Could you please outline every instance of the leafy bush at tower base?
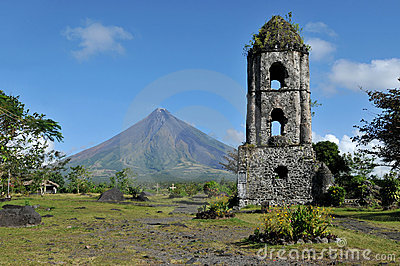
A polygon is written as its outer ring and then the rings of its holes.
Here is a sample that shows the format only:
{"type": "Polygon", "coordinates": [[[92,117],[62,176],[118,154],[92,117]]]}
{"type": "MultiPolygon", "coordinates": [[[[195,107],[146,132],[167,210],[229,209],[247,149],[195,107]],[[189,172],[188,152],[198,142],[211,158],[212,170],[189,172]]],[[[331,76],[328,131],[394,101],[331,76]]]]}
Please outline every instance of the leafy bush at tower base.
{"type": "Polygon", "coordinates": [[[318,238],[325,238],[328,240],[336,239],[336,236],[331,234],[327,229],[331,224],[333,218],[328,210],[322,207],[315,207],[310,205],[306,206],[290,207],[286,206],[280,207],[271,207],[267,212],[263,218],[263,222],[259,228],[255,229],[254,234],[249,237],[249,240],[255,242],[263,242],[273,245],[287,243],[294,243],[300,239],[304,241],[312,241],[318,238]]]}

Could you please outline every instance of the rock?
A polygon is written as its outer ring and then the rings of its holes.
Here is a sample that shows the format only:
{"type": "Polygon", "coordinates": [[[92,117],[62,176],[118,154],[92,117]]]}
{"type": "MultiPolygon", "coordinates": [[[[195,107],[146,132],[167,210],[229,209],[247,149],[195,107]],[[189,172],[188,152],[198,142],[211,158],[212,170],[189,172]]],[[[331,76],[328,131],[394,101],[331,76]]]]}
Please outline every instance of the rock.
{"type": "Polygon", "coordinates": [[[154,196],[154,194],[147,191],[144,191],[140,194],[144,194],[143,195],[148,197],[153,196],[154,196]]]}
{"type": "Polygon", "coordinates": [[[125,199],[122,192],[118,189],[117,188],[113,188],[101,194],[98,200],[98,201],[103,202],[112,201],[116,202],[125,200],[125,199]]]}
{"type": "Polygon", "coordinates": [[[32,206],[7,205],[4,205],[2,210],[0,210],[0,226],[5,227],[17,227],[30,226],[37,225],[41,223],[41,216],[36,212],[32,206]]]}
{"type": "Polygon", "coordinates": [[[307,244],[311,244],[314,243],[310,240],[307,240],[306,242],[307,244]]]}
{"type": "Polygon", "coordinates": [[[288,243],[284,240],[286,239],[281,238],[283,239],[279,239],[278,242],[280,245],[285,245],[288,243]]]}
{"type": "Polygon", "coordinates": [[[147,198],[145,193],[143,192],[142,191],[139,195],[133,198],[132,199],[132,200],[139,201],[149,201],[149,199],[147,198]]]}
{"type": "Polygon", "coordinates": [[[314,243],[322,243],[322,240],[319,236],[315,238],[313,240],[314,243]]]}
{"type": "Polygon", "coordinates": [[[326,165],[325,163],[321,163],[321,164],[317,171],[315,176],[313,178],[312,193],[316,201],[316,202],[323,203],[324,200],[324,196],[327,192],[330,186],[332,186],[334,181],[334,176],[326,165]]]}
{"type": "Polygon", "coordinates": [[[295,244],[305,244],[304,240],[302,239],[298,239],[297,243],[295,244]]]}
{"type": "Polygon", "coordinates": [[[321,239],[321,242],[324,243],[329,243],[329,240],[325,237],[321,239]]]}

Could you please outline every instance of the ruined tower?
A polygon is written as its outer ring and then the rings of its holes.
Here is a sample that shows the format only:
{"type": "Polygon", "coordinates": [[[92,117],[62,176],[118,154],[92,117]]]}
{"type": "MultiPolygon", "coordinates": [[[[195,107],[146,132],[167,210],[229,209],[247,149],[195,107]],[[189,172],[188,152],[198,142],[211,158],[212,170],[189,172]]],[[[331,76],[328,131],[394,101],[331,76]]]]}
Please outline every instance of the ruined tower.
{"type": "Polygon", "coordinates": [[[260,29],[260,30],[248,52],[247,59],[248,64],[247,69],[248,81],[246,134],[246,143],[239,147],[238,178],[238,194],[241,207],[250,204],[260,204],[266,201],[270,204],[302,204],[312,201],[312,184],[316,169],[316,162],[312,147],[309,72],[309,56],[308,49],[294,26],[279,16],[275,16],[260,29]]]}

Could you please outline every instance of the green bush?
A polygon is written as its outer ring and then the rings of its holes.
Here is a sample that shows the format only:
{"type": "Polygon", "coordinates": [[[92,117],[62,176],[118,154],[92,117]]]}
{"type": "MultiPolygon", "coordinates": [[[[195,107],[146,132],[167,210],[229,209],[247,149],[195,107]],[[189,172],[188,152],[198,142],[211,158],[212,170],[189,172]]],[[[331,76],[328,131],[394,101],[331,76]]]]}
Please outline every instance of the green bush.
{"type": "Polygon", "coordinates": [[[220,192],[220,186],[217,182],[213,181],[209,181],[204,184],[203,189],[204,193],[210,197],[217,196],[220,192]]]}
{"type": "Polygon", "coordinates": [[[326,230],[330,226],[332,221],[332,217],[329,210],[321,207],[315,207],[308,205],[310,206],[299,206],[291,208],[286,206],[282,207],[276,207],[270,208],[264,217],[264,221],[261,226],[254,230],[254,234],[250,238],[251,241],[262,242],[266,242],[272,244],[276,244],[282,240],[290,242],[300,239],[307,240],[312,240],[318,237],[336,238],[326,230]]]}
{"type": "Polygon", "coordinates": [[[197,213],[196,215],[196,219],[212,219],[230,217],[234,217],[234,214],[231,212],[232,210],[229,205],[229,198],[225,196],[221,196],[223,197],[217,197],[210,202],[209,205],[203,205],[205,206],[199,208],[197,213]]]}
{"type": "Polygon", "coordinates": [[[177,197],[183,197],[188,195],[188,194],[185,189],[186,185],[181,183],[182,184],[176,184],[174,189],[169,188],[170,197],[172,198],[177,197]]]}
{"type": "Polygon", "coordinates": [[[327,204],[333,206],[341,206],[344,202],[346,193],[345,189],[339,186],[330,186],[327,193],[327,204]]]}
{"type": "Polygon", "coordinates": [[[400,201],[400,180],[398,174],[393,172],[384,175],[383,179],[381,182],[381,188],[380,193],[382,204],[384,207],[388,207],[392,205],[394,205],[400,201]]]}
{"type": "Polygon", "coordinates": [[[197,194],[201,189],[201,187],[199,190],[199,186],[197,184],[193,183],[186,183],[188,184],[184,184],[183,189],[186,193],[188,196],[192,196],[197,194]]]}
{"type": "Polygon", "coordinates": [[[92,193],[102,193],[109,189],[109,188],[108,184],[103,182],[104,183],[94,184],[90,191],[92,193]]]}
{"type": "Polygon", "coordinates": [[[137,198],[140,194],[142,191],[141,187],[139,186],[128,186],[128,192],[133,198],[137,198]]]}

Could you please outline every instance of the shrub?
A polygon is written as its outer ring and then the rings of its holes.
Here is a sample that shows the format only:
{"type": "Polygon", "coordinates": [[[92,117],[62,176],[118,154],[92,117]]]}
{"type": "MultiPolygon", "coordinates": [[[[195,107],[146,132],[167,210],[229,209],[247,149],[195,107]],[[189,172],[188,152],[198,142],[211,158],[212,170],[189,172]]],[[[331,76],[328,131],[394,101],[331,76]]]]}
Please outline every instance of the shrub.
{"type": "Polygon", "coordinates": [[[399,202],[400,198],[400,180],[398,174],[394,173],[395,172],[391,172],[389,173],[384,175],[383,179],[381,182],[381,187],[380,194],[382,202],[383,207],[388,207],[395,204],[399,202]]]}
{"type": "Polygon", "coordinates": [[[133,198],[137,198],[140,194],[142,191],[141,187],[139,186],[128,186],[128,192],[133,198]]]}
{"type": "Polygon", "coordinates": [[[208,181],[210,182],[205,183],[203,187],[203,189],[204,193],[210,197],[219,195],[220,190],[220,186],[217,182],[213,181],[208,181]]]}
{"type": "Polygon", "coordinates": [[[346,193],[345,189],[339,186],[330,186],[327,193],[327,204],[330,205],[335,206],[339,206],[343,204],[344,202],[345,197],[346,193]]]}
{"type": "Polygon", "coordinates": [[[201,189],[197,184],[193,183],[186,183],[188,184],[183,184],[183,190],[185,191],[188,196],[192,196],[197,194],[197,193],[202,190],[201,189]]]}
{"type": "Polygon", "coordinates": [[[185,189],[185,184],[176,184],[175,189],[169,189],[170,197],[170,198],[183,197],[188,195],[188,194],[185,189]]]}
{"type": "Polygon", "coordinates": [[[332,217],[327,209],[319,207],[315,207],[308,205],[310,206],[301,206],[290,208],[286,206],[282,207],[274,207],[268,210],[264,217],[264,221],[261,226],[254,230],[254,235],[250,236],[249,241],[265,242],[271,244],[277,244],[282,240],[289,242],[297,241],[299,239],[308,240],[312,240],[318,237],[337,238],[327,231],[327,227],[331,225],[332,217]]]}
{"type": "Polygon", "coordinates": [[[203,207],[199,208],[195,218],[198,219],[212,219],[230,217],[234,217],[234,214],[230,211],[232,211],[230,207],[229,206],[229,198],[225,196],[221,197],[217,197],[213,200],[211,201],[209,205],[204,205],[203,207]]]}
{"type": "Polygon", "coordinates": [[[106,183],[99,183],[98,185],[94,184],[90,191],[92,193],[102,193],[109,189],[108,184],[106,183]]]}
{"type": "Polygon", "coordinates": [[[225,182],[224,184],[220,185],[220,191],[227,193],[229,196],[233,196],[237,195],[237,183],[235,182],[225,182]]]}

